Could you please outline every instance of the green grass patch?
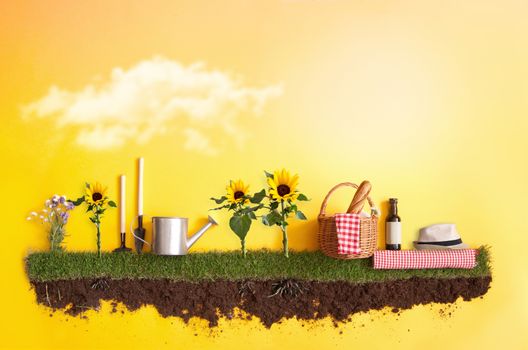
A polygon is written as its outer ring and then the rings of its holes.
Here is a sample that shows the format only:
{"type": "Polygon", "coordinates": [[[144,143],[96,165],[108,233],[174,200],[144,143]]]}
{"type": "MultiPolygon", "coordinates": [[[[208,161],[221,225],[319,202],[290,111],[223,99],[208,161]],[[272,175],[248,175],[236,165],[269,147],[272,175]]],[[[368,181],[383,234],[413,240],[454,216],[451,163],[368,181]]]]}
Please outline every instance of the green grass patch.
{"type": "Polygon", "coordinates": [[[481,247],[478,256],[478,265],[473,269],[388,270],[373,270],[371,259],[338,260],[327,257],[320,252],[290,252],[290,258],[285,258],[281,253],[264,250],[250,251],[245,259],[237,252],[217,252],[195,253],[180,257],[160,256],[149,254],[138,255],[133,253],[104,253],[100,259],[95,252],[66,252],[62,253],[40,252],[30,254],[26,259],[26,268],[30,280],[42,281],[89,278],[136,279],[140,278],[194,281],[207,280],[275,279],[288,278],[318,281],[348,281],[357,283],[403,279],[414,277],[446,278],[467,277],[481,277],[491,275],[489,253],[487,247],[481,247]]]}

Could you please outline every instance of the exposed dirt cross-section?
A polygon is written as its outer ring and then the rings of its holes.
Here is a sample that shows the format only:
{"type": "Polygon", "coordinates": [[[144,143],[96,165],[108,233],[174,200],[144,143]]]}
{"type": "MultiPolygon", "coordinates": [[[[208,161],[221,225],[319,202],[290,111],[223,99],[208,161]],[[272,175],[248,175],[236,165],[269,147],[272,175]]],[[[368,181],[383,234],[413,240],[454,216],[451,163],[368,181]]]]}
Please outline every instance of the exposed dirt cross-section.
{"type": "Polygon", "coordinates": [[[245,311],[248,315],[258,317],[264,326],[269,327],[283,318],[295,318],[305,320],[312,320],[330,317],[337,322],[344,322],[355,313],[390,307],[394,309],[408,309],[418,304],[437,303],[453,303],[460,297],[467,301],[484,295],[490,287],[491,277],[442,279],[423,278],[356,284],[345,282],[321,282],[297,280],[278,281],[268,280],[227,281],[223,280],[194,282],[142,279],[98,280],[87,279],[40,282],[32,281],[39,303],[72,315],[78,315],[89,309],[98,309],[102,300],[111,300],[123,303],[130,310],[135,310],[144,305],[153,305],[163,317],[175,316],[187,321],[193,316],[208,320],[211,327],[217,326],[220,317],[232,318],[241,316],[235,314],[235,308],[245,311]],[[100,289],[93,286],[105,286],[100,289]]]}

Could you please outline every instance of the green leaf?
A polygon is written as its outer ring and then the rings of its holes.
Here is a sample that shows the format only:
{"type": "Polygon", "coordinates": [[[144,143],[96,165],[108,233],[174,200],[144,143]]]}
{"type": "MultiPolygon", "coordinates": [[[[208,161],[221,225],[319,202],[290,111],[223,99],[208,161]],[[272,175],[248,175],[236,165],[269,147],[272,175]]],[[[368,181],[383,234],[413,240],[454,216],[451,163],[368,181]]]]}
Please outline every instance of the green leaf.
{"type": "Polygon", "coordinates": [[[208,210],[219,210],[223,209],[228,208],[231,206],[229,205],[224,205],[222,206],[210,209],[208,210]]]}
{"type": "Polygon", "coordinates": [[[289,204],[289,205],[284,206],[284,213],[289,214],[297,210],[297,207],[294,205],[289,204]]]}
{"type": "Polygon", "coordinates": [[[78,206],[84,202],[85,198],[83,195],[82,197],[80,197],[74,201],[69,201],[72,203],[76,206],[78,206]]]}
{"type": "Polygon", "coordinates": [[[250,217],[252,220],[256,220],[257,218],[254,212],[255,211],[252,211],[248,213],[250,217]]]}
{"type": "Polygon", "coordinates": [[[227,198],[224,196],[221,197],[217,199],[213,197],[209,198],[212,200],[216,202],[216,204],[220,204],[224,202],[227,198]]]}
{"type": "Polygon", "coordinates": [[[299,211],[296,211],[296,214],[295,214],[298,219],[303,220],[307,220],[307,219],[303,212],[299,211]]]}
{"type": "Polygon", "coordinates": [[[236,215],[231,218],[229,222],[229,225],[232,231],[242,240],[244,240],[250,228],[251,224],[251,220],[250,215],[247,214],[243,215],[236,215]]]}
{"type": "Polygon", "coordinates": [[[116,208],[117,206],[117,204],[113,201],[109,201],[108,204],[111,208],[112,207],[116,208]]]}
{"type": "Polygon", "coordinates": [[[309,201],[309,199],[305,196],[307,195],[305,195],[301,193],[301,194],[298,195],[297,199],[300,201],[309,201]]]}
{"type": "Polygon", "coordinates": [[[250,198],[250,202],[256,204],[260,203],[264,198],[266,196],[266,192],[265,189],[262,189],[261,191],[254,194],[253,197],[250,198]]]}
{"type": "Polygon", "coordinates": [[[259,204],[259,205],[252,207],[245,207],[241,210],[239,212],[243,214],[245,214],[256,211],[263,207],[263,204],[259,204]]]}
{"type": "Polygon", "coordinates": [[[282,222],[282,217],[278,212],[274,211],[273,211],[263,216],[262,219],[263,224],[267,225],[268,226],[272,226],[276,224],[280,224],[281,220],[282,222]]]}
{"type": "Polygon", "coordinates": [[[273,178],[274,177],[273,174],[266,171],[264,171],[267,178],[273,178]]]}
{"type": "Polygon", "coordinates": [[[272,203],[271,201],[270,208],[273,210],[277,209],[279,205],[279,202],[277,201],[273,201],[272,203]]]}
{"type": "Polygon", "coordinates": [[[91,222],[95,224],[96,222],[96,220],[92,217],[89,218],[91,222]]]}
{"type": "Polygon", "coordinates": [[[86,188],[90,188],[90,185],[87,181],[85,184],[86,188]]]}

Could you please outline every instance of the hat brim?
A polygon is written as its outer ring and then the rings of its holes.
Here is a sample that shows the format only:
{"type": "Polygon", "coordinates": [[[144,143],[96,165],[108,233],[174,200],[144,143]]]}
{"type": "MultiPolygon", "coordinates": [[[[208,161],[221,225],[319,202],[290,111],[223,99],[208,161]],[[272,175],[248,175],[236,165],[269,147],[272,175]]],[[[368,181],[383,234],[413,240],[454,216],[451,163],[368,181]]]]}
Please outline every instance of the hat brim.
{"type": "Polygon", "coordinates": [[[423,244],[425,243],[418,244],[417,241],[413,241],[415,249],[420,250],[439,250],[444,249],[442,250],[451,249],[468,249],[469,247],[466,243],[462,243],[450,246],[436,245],[432,242],[429,244],[423,244]]]}

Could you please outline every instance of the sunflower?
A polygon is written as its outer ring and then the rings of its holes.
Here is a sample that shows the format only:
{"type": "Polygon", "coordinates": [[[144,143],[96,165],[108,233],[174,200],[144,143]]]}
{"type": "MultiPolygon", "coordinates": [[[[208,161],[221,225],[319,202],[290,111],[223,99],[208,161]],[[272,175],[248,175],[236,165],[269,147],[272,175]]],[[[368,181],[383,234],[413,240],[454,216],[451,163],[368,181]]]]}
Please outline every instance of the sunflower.
{"type": "MultiPolygon", "coordinates": [[[[242,180],[237,180],[239,181],[230,181],[230,185],[226,187],[227,193],[226,197],[229,203],[233,204],[238,203],[240,203],[249,192],[249,185],[246,186],[242,180]]],[[[247,198],[244,202],[244,203],[247,202],[247,198]]]]}
{"type": "Polygon", "coordinates": [[[86,201],[88,205],[103,205],[105,202],[107,198],[106,194],[107,190],[107,188],[98,183],[95,183],[95,185],[87,185],[86,189],[85,200],[86,201]]]}
{"type": "Polygon", "coordinates": [[[271,196],[274,200],[288,200],[295,201],[298,196],[298,192],[296,192],[296,188],[298,184],[299,178],[298,174],[291,176],[290,172],[284,169],[274,172],[273,177],[268,177],[267,182],[270,187],[269,192],[271,196]]]}

